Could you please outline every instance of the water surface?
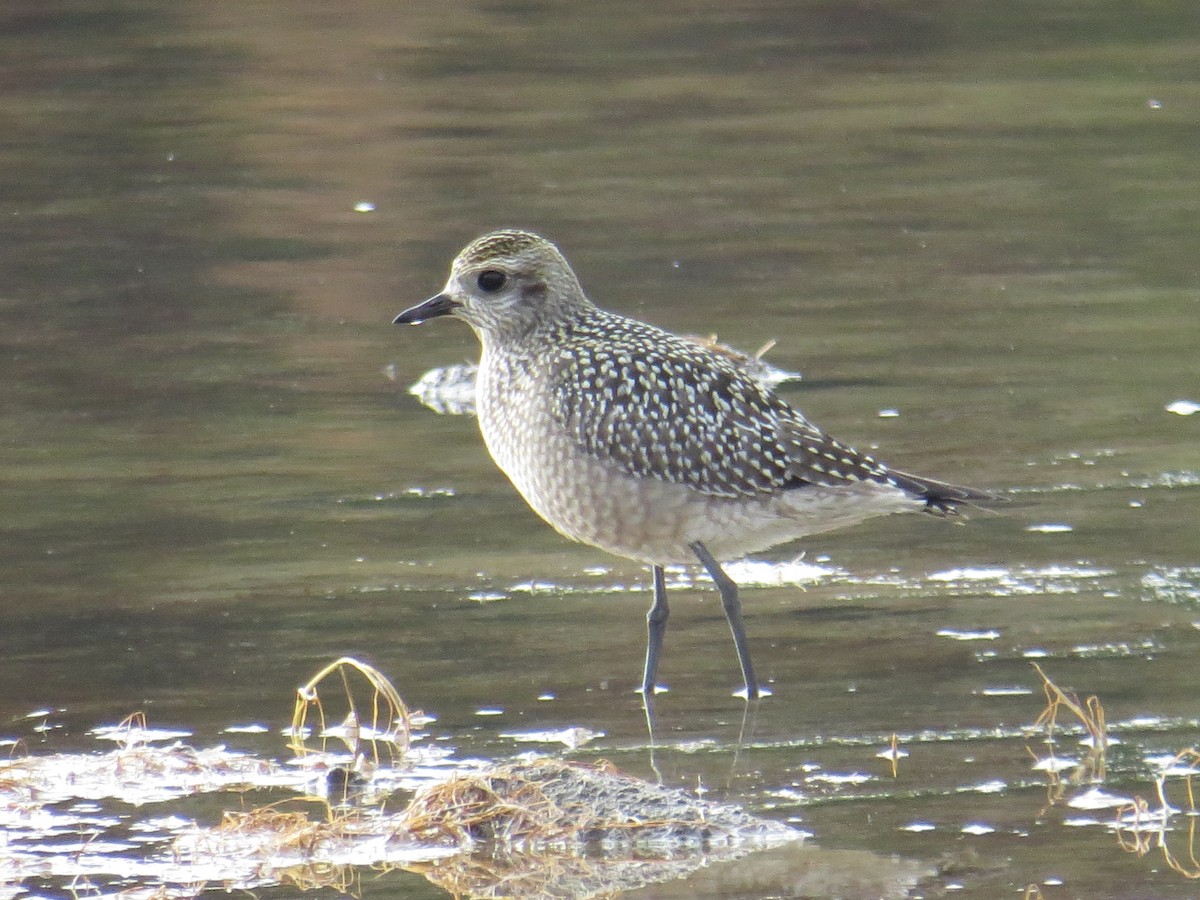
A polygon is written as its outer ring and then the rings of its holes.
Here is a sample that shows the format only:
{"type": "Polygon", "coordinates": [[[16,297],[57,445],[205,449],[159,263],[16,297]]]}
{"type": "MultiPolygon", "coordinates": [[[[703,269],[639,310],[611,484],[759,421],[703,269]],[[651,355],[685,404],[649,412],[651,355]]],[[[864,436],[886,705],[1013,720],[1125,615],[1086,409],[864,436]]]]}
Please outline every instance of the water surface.
{"type": "MultiPolygon", "coordinates": [[[[665,4],[448,3],[200,4],[17,4],[0,15],[6,139],[0,243],[0,467],[0,704],[7,736],[40,751],[91,748],[86,730],[144,708],[153,723],[283,756],[293,688],[328,660],[349,652],[380,665],[458,753],[503,757],[524,748],[502,734],[582,725],[606,735],[575,754],[717,793],[763,814],[798,820],[822,851],[897,856],[924,874],[896,896],[1002,896],[1039,883],[1044,897],[1194,896],[1160,851],[1125,853],[1108,825],[1115,813],[1070,807],[1085,785],[1048,799],[1043,744],[1023,732],[1043,708],[1035,660],[1065,689],[1100,697],[1115,735],[1104,790],[1154,799],[1154,758],[1200,742],[1195,663],[1200,646],[1200,418],[1166,411],[1178,399],[1200,400],[1195,83],[1190,4],[1162,4],[1133,15],[1121,4],[665,4]],[[776,338],[771,360],[806,377],[784,393],[821,426],[903,468],[1010,493],[1010,508],[956,525],[920,516],[879,521],[755,557],[772,565],[741,578],[755,664],[776,695],[746,711],[720,606],[708,585],[680,571],[661,673],[653,760],[638,697],[648,577],[637,566],[564,541],[530,514],[487,457],[470,418],[434,415],[404,391],[425,370],[474,357],[474,338],[453,321],[395,330],[390,317],[438,288],[458,247],[480,232],[507,224],[536,228],[560,244],[596,302],[682,332],[713,334],[748,351],[776,338]],[[248,721],[270,725],[269,736],[230,738],[222,729],[248,721]],[[824,574],[790,579],[786,565],[802,554],[824,574]],[[884,752],[895,733],[906,752],[894,778],[884,752]]],[[[415,892],[422,879],[397,873],[370,891],[415,892]]],[[[1186,860],[1187,816],[1162,837],[1186,860]]]]}

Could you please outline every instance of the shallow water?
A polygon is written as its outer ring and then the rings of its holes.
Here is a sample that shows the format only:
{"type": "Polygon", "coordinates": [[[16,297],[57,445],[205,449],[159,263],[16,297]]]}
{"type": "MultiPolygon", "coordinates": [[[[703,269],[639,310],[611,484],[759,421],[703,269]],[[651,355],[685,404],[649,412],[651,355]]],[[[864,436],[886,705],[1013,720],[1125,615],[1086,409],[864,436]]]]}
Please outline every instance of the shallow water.
{"type": "MultiPolygon", "coordinates": [[[[393,677],[408,701],[439,717],[430,732],[463,756],[503,757],[530,747],[504,734],[580,726],[605,735],[572,754],[718,795],[772,816],[797,819],[822,852],[901,860],[923,874],[895,896],[999,896],[1039,883],[1044,897],[1195,896],[1158,847],[1141,856],[1121,849],[1110,809],[1080,811],[1083,784],[1048,802],[1043,743],[1023,733],[1044,707],[1034,660],[1063,688],[1101,698],[1114,735],[1104,790],[1154,801],[1155,758],[1200,743],[1195,661],[1200,645],[1200,416],[1168,412],[1173,400],[1200,400],[1194,52],[1188,3],[1130,13],[1121,4],[667,5],[468,4],[246,4],[11,4],[0,17],[7,122],[0,244],[0,462],[6,479],[0,509],[0,733],[37,753],[94,749],[87,730],[143,708],[152,723],[281,757],[294,686],[344,652],[368,658],[393,677]],[[1010,507],[957,525],[920,516],[883,520],[760,555],[740,576],[755,664],[776,695],[748,709],[732,696],[738,671],[716,594],[680,571],[662,666],[653,757],[638,697],[648,576],[636,566],[565,542],[531,515],[487,458],[471,418],[434,415],[404,390],[426,370],[474,357],[474,338],[454,322],[394,330],[391,316],[440,287],[452,255],[475,233],[510,223],[539,229],[561,245],[597,303],[750,350],[777,338],[768,359],[805,377],[783,392],[821,426],[905,469],[1010,493],[1010,507]],[[905,752],[894,779],[885,752],[894,733],[905,752]],[[270,726],[259,738],[224,733],[246,722],[270,726]]],[[[399,873],[370,883],[370,893],[419,891],[420,877],[399,873]]],[[[1185,861],[1191,816],[1179,815],[1163,839],[1185,861]]],[[[793,860],[765,893],[804,896],[793,860]]],[[[680,895],[727,894],[718,880],[681,886],[680,895]]],[[[63,888],[54,883],[5,887],[7,897],[63,888]]]]}

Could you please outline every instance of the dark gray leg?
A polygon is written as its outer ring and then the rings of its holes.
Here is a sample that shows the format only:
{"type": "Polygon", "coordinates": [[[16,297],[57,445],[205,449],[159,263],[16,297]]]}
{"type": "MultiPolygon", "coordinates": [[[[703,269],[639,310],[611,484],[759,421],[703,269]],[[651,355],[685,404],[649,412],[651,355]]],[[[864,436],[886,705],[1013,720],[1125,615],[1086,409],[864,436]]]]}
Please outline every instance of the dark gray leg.
{"type": "Polygon", "coordinates": [[[689,545],[714,582],[720,594],[725,614],[731,630],[744,680],[747,699],[752,700],[759,698],[759,691],[751,662],[746,638],[737,586],[723,570],[701,542],[697,541],[689,545]]]}
{"type": "Polygon", "coordinates": [[[648,639],[642,688],[643,695],[648,698],[653,696],[655,689],[657,668],[669,613],[663,566],[656,565],[652,567],[653,585],[653,602],[647,614],[648,639]]]}

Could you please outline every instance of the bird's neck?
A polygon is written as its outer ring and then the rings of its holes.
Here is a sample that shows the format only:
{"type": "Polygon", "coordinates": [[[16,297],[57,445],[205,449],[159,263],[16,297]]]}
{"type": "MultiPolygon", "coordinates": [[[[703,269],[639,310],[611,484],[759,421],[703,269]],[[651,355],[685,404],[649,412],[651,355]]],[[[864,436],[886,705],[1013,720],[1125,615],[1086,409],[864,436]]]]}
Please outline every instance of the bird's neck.
{"type": "Polygon", "coordinates": [[[585,301],[582,305],[556,309],[554,316],[542,316],[532,321],[507,321],[503,327],[477,331],[485,356],[522,356],[546,352],[561,345],[565,337],[586,326],[588,321],[601,313],[596,307],[585,301]]]}

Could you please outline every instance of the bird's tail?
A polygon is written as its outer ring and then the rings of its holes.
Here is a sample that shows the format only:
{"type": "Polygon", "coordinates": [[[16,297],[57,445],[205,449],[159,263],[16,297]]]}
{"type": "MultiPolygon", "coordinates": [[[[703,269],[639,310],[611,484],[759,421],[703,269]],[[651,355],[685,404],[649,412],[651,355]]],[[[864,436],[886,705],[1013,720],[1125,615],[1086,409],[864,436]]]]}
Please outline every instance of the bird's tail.
{"type": "Polygon", "coordinates": [[[888,468],[888,475],[898,487],[915,497],[925,501],[927,512],[940,515],[956,515],[958,506],[965,504],[974,506],[1005,502],[1005,498],[994,493],[909,474],[888,468]]]}

